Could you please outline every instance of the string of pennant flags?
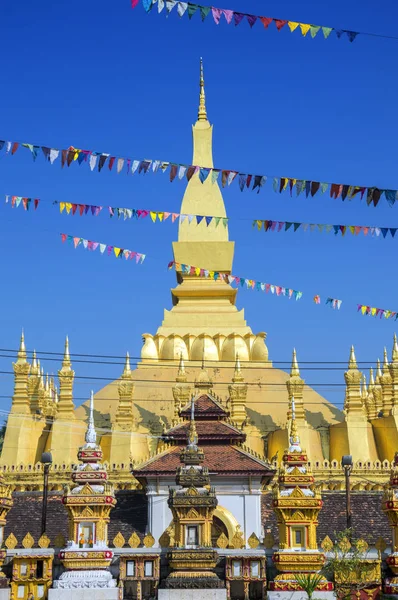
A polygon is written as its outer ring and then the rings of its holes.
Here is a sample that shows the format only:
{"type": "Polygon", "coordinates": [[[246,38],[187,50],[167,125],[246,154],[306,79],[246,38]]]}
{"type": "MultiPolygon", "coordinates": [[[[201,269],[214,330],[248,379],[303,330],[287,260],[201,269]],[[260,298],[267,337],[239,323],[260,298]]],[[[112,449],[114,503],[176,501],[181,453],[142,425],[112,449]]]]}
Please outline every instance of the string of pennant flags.
{"type": "MultiPolygon", "coordinates": [[[[224,281],[230,285],[234,284],[247,289],[260,291],[278,296],[282,296],[299,300],[303,297],[303,292],[282,286],[258,281],[251,279],[236,276],[229,273],[204,269],[199,267],[173,261],[168,262],[168,270],[173,269],[184,274],[224,281]]],[[[92,251],[99,249],[101,254],[113,255],[117,258],[124,258],[127,260],[135,258],[137,264],[142,264],[146,258],[145,254],[140,253],[114,246],[63,233],[61,233],[61,239],[64,244],[66,242],[72,245],[75,249],[81,246],[85,249],[92,251]]],[[[398,312],[361,304],[357,304],[357,311],[364,315],[389,319],[398,319],[398,312]]],[[[333,309],[340,310],[343,300],[330,297],[327,297],[325,303],[333,309]]],[[[321,304],[321,295],[315,295],[312,301],[316,304],[321,304]]]]}
{"type": "MultiPolygon", "coordinates": [[[[167,16],[176,6],[178,15],[182,17],[187,14],[190,21],[196,12],[200,15],[203,23],[210,14],[215,24],[218,25],[223,16],[228,25],[233,23],[236,27],[242,22],[247,21],[251,29],[256,22],[261,23],[266,31],[273,22],[279,32],[286,26],[292,32],[299,31],[304,38],[309,33],[313,40],[319,32],[327,40],[332,32],[338,39],[347,38],[350,42],[354,41],[360,32],[335,28],[327,26],[304,23],[264,16],[255,15],[211,6],[205,6],[189,2],[173,0],[142,0],[143,6],[146,12],[150,12],[154,5],[158,3],[158,11],[159,15],[165,7],[167,16]]],[[[132,0],[132,8],[135,8],[140,0],[132,0]]]]}
{"type": "Polygon", "coordinates": [[[67,242],[73,245],[75,249],[80,246],[90,251],[94,251],[98,248],[101,254],[105,253],[109,256],[113,255],[117,258],[124,258],[127,260],[135,258],[137,264],[142,264],[146,258],[145,254],[140,253],[118,247],[113,246],[79,237],[73,236],[65,233],[61,233],[61,239],[63,243],[67,242]]]}
{"type": "MultiPolygon", "coordinates": [[[[181,223],[186,222],[198,225],[203,222],[208,226],[213,223],[217,228],[220,223],[226,228],[230,218],[208,215],[198,215],[130,208],[53,201],[51,205],[59,207],[60,214],[75,215],[85,215],[98,216],[105,209],[111,219],[114,215],[119,219],[141,219],[149,217],[153,223],[166,221],[170,219],[172,223],[177,222],[181,223]]],[[[253,227],[259,230],[278,232],[296,231],[300,229],[312,232],[316,231],[328,233],[333,231],[336,236],[341,233],[342,237],[348,232],[356,236],[362,233],[366,236],[386,238],[388,235],[394,238],[398,228],[372,226],[319,224],[296,222],[265,220],[254,219],[252,223],[253,227]]],[[[41,199],[6,195],[5,199],[6,203],[10,203],[13,208],[22,207],[28,212],[29,206],[33,206],[35,211],[38,207],[41,199]]]]}
{"type": "Polygon", "coordinates": [[[27,143],[0,140],[0,152],[4,149],[5,155],[14,156],[20,147],[27,148],[31,152],[34,162],[42,152],[46,161],[53,165],[59,159],[62,167],[69,167],[76,162],[80,165],[84,163],[88,164],[91,170],[101,172],[106,164],[110,172],[115,171],[119,174],[125,169],[126,173],[130,175],[163,172],[168,172],[170,182],[186,178],[188,183],[193,176],[197,176],[202,184],[209,180],[213,185],[220,180],[223,188],[230,185],[236,180],[241,191],[247,189],[256,190],[258,194],[268,180],[272,180],[272,188],[277,194],[288,190],[292,197],[294,190],[297,197],[302,194],[308,197],[328,193],[332,199],[351,200],[356,197],[365,198],[367,205],[377,206],[384,196],[391,207],[398,199],[398,190],[337,183],[323,182],[286,177],[273,177],[262,174],[249,174],[230,169],[210,168],[200,166],[150,159],[141,160],[121,157],[96,151],[79,149],[72,146],[62,150],[55,148],[27,143]]]}
{"type": "MultiPolygon", "coordinates": [[[[260,282],[254,280],[236,276],[228,273],[217,271],[207,270],[199,267],[172,261],[168,262],[168,269],[174,269],[184,274],[224,281],[230,285],[234,284],[248,289],[260,291],[267,293],[270,292],[278,296],[284,296],[298,300],[302,298],[303,292],[272,284],[260,282]]],[[[398,319],[398,312],[385,309],[358,304],[357,309],[362,315],[366,315],[383,317],[387,319],[392,318],[398,319]]],[[[334,309],[340,310],[342,304],[342,300],[329,297],[327,297],[324,303],[334,309]]],[[[315,295],[312,301],[316,304],[321,304],[321,295],[315,295]]]]}

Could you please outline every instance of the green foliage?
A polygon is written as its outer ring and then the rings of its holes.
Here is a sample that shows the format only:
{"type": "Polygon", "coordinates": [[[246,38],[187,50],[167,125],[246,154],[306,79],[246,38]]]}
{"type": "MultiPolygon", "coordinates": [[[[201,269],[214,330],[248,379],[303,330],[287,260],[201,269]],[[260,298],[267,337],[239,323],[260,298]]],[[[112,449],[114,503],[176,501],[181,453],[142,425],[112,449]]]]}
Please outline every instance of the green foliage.
{"type": "Polygon", "coordinates": [[[309,600],[311,600],[314,592],[323,579],[322,575],[315,573],[303,573],[301,574],[295,574],[295,579],[300,586],[307,594],[309,600]]]}
{"type": "Polygon", "coordinates": [[[367,556],[368,544],[362,540],[354,540],[350,528],[335,534],[335,539],[332,549],[328,552],[327,563],[325,569],[328,577],[333,579],[335,588],[336,596],[344,600],[350,599],[352,595],[369,586],[375,567],[375,563],[368,560],[367,556]]]}

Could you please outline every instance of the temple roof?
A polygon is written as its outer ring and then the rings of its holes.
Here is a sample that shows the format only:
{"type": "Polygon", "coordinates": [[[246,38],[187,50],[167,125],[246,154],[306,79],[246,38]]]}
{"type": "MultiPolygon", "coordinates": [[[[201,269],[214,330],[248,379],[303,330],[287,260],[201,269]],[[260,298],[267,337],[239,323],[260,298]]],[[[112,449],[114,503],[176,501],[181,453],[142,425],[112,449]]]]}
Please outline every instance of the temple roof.
{"type": "MultiPolygon", "coordinates": [[[[246,437],[247,436],[235,427],[227,423],[220,421],[204,421],[196,420],[196,429],[201,445],[206,445],[206,442],[210,440],[214,441],[217,440],[225,442],[244,442],[246,437]]],[[[165,437],[180,441],[186,441],[189,428],[189,422],[185,422],[167,431],[165,437]]]]}
{"type": "MultiPolygon", "coordinates": [[[[248,452],[239,447],[228,445],[208,444],[205,448],[204,466],[208,468],[211,474],[234,476],[247,475],[255,475],[271,479],[275,472],[269,464],[253,456],[248,452]]],[[[133,475],[139,479],[144,477],[159,476],[175,477],[176,469],[181,465],[180,456],[183,446],[175,446],[168,449],[164,452],[152,458],[141,466],[133,471],[133,475]]]]}
{"type": "MultiPolygon", "coordinates": [[[[197,421],[208,418],[226,418],[230,415],[221,404],[209,393],[206,393],[199,396],[194,399],[195,413],[195,420],[197,421]]],[[[190,419],[191,405],[190,401],[180,412],[180,416],[186,419],[190,419]]]]}

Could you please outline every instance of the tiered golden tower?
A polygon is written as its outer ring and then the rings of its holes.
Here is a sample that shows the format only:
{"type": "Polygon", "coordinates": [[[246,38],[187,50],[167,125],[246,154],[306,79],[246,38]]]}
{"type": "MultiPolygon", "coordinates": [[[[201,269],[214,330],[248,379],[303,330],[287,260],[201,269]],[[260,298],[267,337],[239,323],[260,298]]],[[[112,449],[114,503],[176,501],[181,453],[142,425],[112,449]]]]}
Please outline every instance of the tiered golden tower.
{"type": "MultiPolygon", "coordinates": [[[[321,569],[325,560],[324,554],[319,552],[316,537],[316,531],[318,523],[318,514],[322,507],[321,491],[314,486],[314,477],[308,465],[308,458],[306,452],[301,447],[296,425],[294,396],[292,397],[290,410],[291,420],[290,444],[283,457],[283,465],[280,471],[277,484],[274,489],[273,506],[277,519],[279,531],[279,549],[273,556],[274,562],[280,573],[271,584],[271,589],[278,590],[297,590],[297,583],[294,578],[295,573],[315,573],[321,569]]],[[[330,585],[325,578],[320,584],[319,589],[329,589],[330,585]]]]}

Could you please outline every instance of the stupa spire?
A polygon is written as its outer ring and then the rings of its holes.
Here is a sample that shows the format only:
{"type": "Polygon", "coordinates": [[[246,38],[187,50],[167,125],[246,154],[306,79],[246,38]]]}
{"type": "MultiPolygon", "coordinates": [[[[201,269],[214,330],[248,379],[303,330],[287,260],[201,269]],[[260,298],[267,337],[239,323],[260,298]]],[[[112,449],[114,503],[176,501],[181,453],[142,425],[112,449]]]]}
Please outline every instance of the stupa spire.
{"type": "Polygon", "coordinates": [[[203,62],[201,57],[200,59],[200,89],[199,104],[198,117],[198,121],[207,121],[207,115],[205,101],[204,77],[203,72],[203,62]]]}
{"type": "Polygon", "coordinates": [[[20,362],[27,362],[27,357],[25,343],[24,333],[23,328],[22,330],[19,349],[17,355],[17,363],[20,362]]]}
{"type": "Polygon", "coordinates": [[[377,359],[376,379],[376,383],[380,383],[380,378],[382,375],[380,359],[377,359]]]}
{"type": "Polygon", "coordinates": [[[296,349],[294,347],[293,351],[292,362],[291,366],[291,370],[290,375],[293,376],[300,376],[299,366],[298,365],[296,353],[296,349]]]}
{"type": "Polygon", "coordinates": [[[384,347],[384,353],[383,368],[383,372],[384,374],[389,373],[389,367],[388,356],[386,347],[384,347]]]}
{"type": "Polygon", "coordinates": [[[85,437],[86,444],[95,444],[97,435],[94,424],[94,395],[92,390],[91,392],[90,399],[89,416],[88,425],[85,437]]]}
{"type": "Polygon", "coordinates": [[[129,353],[127,350],[126,355],[124,370],[122,376],[123,377],[130,377],[131,372],[130,359],[129,353]]]}
{"type": "Polygon", "coordinates": [[[354,347],[352,344],[351,348],[349,361],[348,365],[348,369],[351,370],[357,370],[358,368],[355,353],[354,347]]]}
{"type": "Polygon", "coordinates": [[[398,361],[398,347],[397,336],[395,332],[394,335],[393,341],[392,358],[392,362],[394,362],[398,361]]]}
{"type": "Polygon", "coordinates": [[[72,367],[71,366],[71,362],[69,348],[69,341],[68,336],[66,336],[65,343],[64,356],[62,365],[63,369],[72,367]]]}

